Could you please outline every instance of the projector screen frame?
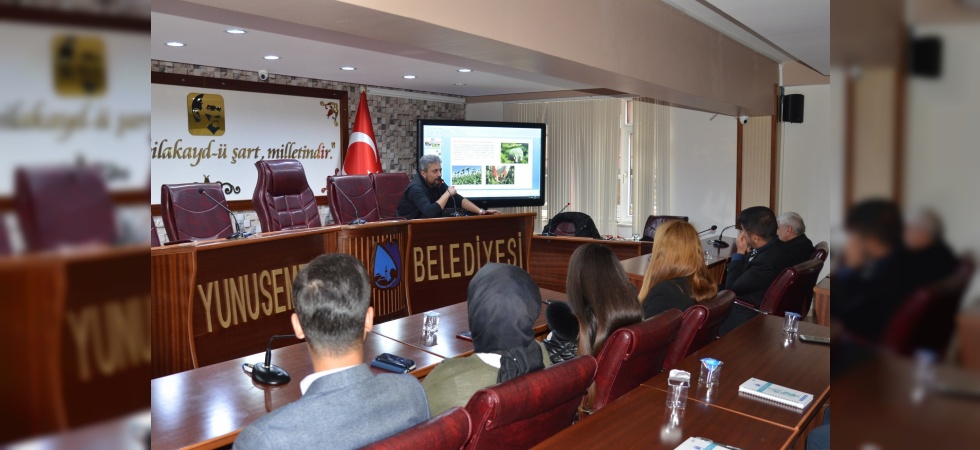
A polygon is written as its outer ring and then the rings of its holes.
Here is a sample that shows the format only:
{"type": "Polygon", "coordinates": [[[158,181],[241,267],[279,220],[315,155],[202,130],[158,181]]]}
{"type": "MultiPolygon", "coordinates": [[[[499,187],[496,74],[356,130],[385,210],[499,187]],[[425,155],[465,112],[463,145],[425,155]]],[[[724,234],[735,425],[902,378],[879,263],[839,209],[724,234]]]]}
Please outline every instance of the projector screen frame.
{"type": "Polygon", "coordinates": [[[540,185],[538,198],[492,197],[465,197],[481,208],[512,207],[530,206],[539,207],[544,205],[546,192],[545,163],[547,156],[547,124],[541,123],[508,122],[498,121],[478,121],[431,119],[417,119],[417,135],[415,168],[419,170],[419,160],[424,153],[423,137],[424,126],[465,126],[491,128],[523,128],[540,130],[541,136],[541,160],[538,166],[540,185]]]}

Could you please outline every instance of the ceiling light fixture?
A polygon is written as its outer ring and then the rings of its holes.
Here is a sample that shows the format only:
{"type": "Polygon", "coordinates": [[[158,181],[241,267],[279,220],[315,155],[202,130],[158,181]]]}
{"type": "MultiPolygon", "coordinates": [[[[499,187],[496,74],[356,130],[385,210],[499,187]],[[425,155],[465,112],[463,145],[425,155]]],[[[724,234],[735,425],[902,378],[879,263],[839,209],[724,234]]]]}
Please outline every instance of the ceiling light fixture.
{"type": "Polygon", "coordinates": [[[406,79],[414,79],[417,77],[414,75],[404,75],[403,78],[406,79]]]}
{"type": "Polygon", "coordinates": [[[226,30],[226,33],[233,34],[245,34],[246,32],[246,30],[235,28],[230,29],[226,30]]]}
{"type": "Polygon", "coordinates": [[[270,60],[276,60],[280,59],[280,57],[275,55],[268,55],[263,57],[265,58],[263,59],[270,60]]]}
{"type": "Polygon", "coordinates": [[[472,69],[465,68],[461,68],[457,70],[457,71],[461,73],[468,73],[472,72],[472,69]]]}
{"type": "Polygon", "coordinates": [[[181,42],[175,41],[170,41],[172,42],[167,42],[166,45],[172,47],[181,47],[185,46],[185,44],[181,42]]]}
{"type": "Polygon", "coordinates": [[[351,66],[344,66],[339,68],[341,69],[339,70],[348,71],[352,71],[356,70],[356,68],[351,66]]]}

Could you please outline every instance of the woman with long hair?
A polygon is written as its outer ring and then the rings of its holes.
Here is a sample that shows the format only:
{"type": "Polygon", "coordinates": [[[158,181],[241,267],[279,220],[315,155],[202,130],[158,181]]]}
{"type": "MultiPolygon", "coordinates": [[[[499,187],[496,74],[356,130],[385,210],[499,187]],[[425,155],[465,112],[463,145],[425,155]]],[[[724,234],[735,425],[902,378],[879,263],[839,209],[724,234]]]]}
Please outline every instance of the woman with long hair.
{"type": "Polygon", "coordinates": [[[683,311],[697,303],[713,298],[717,293],[717,286],[711,281],[709,272],[703,258],[703,252],[700,239],[693,225],[682,221],[670,221],[659,226],[655,232],[650,260],[638,297],[646,319],[670,309],[678,309],[683,311]]]}
{"type": "MultiPolygon", "coordinates": [[[[576,249],[569,262],[566,283],[566,291],[568,302],[578,322],[578,354],[598,357],[606,341],[613,332],[622,327],[638,323],[643,320],[643,312],[636,300],[636,287],[631,283],[618,259],[609,247],[597,244],[586,244],[576,249]]],[[[583,409],[590,410],[594,397],[594,384],[583,403],[583,409]]]]}

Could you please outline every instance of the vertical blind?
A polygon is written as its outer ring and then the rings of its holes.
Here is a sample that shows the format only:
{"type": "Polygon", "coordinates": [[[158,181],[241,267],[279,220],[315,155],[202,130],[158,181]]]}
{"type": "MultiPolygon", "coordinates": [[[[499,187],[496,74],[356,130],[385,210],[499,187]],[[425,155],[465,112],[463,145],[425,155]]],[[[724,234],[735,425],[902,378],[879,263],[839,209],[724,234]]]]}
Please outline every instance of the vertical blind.
{"type": "Polygon", "coordinates": [[[649,215],[665,215],[670,214],[669,196],[670,174],[670,106],[646,100],[633,101],[633,171],[634,175],[632,189],[633,206],[632,227],[635,233],[641,233],[649,215]]]}

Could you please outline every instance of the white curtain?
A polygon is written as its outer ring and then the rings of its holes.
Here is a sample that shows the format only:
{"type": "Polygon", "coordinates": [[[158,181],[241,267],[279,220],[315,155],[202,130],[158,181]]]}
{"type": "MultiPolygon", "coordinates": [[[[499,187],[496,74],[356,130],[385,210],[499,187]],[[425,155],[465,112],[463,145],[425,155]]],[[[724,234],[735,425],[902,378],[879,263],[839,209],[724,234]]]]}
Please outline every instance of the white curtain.
{"type": "Polygon", "coordinates": [[[537,212],[538,230],[569,201],[571,205],[566,211],[579,211],[591,216],[601,234],[616,234],[617,177],[623,103],[623,99],[598,99],[543,102],[505,103],[503,113],[505,121],[547,123],[546,154],[545,207],[506,208],[506,212],[537,212]]]}
{"type": "Polygon", "coordinates": [[[670,170],[670,107],[653,101],[643,100],[634,100],[633,105],[633,139],[632,146],[633,152],[632,169],[634,175],[632,189],[633,208],[632,223],[634,233],[642,233],[648,215],[669,215],[671,211],[669,202],[670,170]]]}

